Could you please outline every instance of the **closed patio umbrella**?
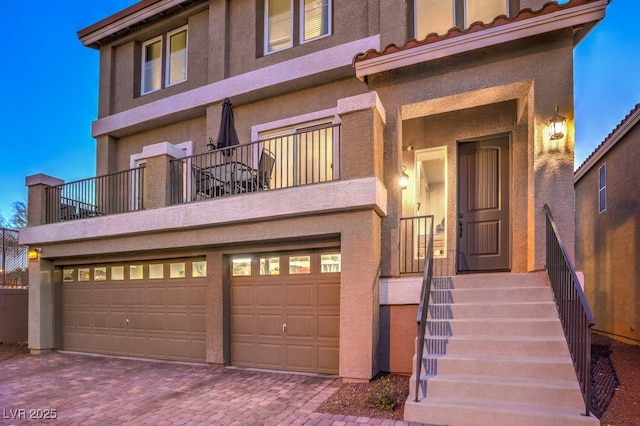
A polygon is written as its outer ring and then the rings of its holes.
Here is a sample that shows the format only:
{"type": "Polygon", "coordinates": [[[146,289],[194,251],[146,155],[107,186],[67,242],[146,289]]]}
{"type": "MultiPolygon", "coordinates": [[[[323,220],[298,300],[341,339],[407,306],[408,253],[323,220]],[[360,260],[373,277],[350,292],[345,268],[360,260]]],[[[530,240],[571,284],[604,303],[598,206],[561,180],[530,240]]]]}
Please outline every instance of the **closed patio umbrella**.
{"type": "MultiPolygon", "coordinates": [[[[219,133],[218,138],[218,148],[232,147],[239,144],[239,141],[235,127],[233,109],[229,98],[225,98],[222,105],[222,113],[219,133]]],[[[227,156],[231,155],[232,151],[231,149],[222,152],[227,156]]]]}

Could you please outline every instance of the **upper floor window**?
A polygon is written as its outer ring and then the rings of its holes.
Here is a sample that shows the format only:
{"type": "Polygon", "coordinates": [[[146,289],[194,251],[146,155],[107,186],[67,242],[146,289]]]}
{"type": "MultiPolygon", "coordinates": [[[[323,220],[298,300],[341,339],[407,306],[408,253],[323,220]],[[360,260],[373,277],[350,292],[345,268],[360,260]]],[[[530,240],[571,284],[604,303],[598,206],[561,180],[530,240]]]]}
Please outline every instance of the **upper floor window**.
{"type": "Polygon", "coordinates": [[[288,48],[296,44],[301,44],[330,34],[331,10],[331,0],[265,0],[265,52],[268,53],[288,48]]]}
{"type": "Polygon", "coordinates": [[[165,35],[159,36],[147,41],[142,44],[142,63],[141,94],[145,94],[153,92],[162,88],[183,82],[187,80],[187,60],[188,56],[187,39],[187,26],[171,31],[165,35]],[[165,44],[166,48],[162,49],[165,44]]]}
{"type": "Polygon", "coordinates": [[[607,207],[607,198],[606,194],[607,184],[607,180],[606,163],[599,168],[598,184],[599,190],[599,213],[603,213],[607,207]]]}
{"type": "Polygon", "coordinates": [[[443,34],[453,27],[466,28],[477,21],[488,23],[498,16],[508,14],[509,6],[509,0],[414,0],[415,8],[414,12],[415,22],[415,35],[416,39],[421,40],[431,33],[443,34]]]}

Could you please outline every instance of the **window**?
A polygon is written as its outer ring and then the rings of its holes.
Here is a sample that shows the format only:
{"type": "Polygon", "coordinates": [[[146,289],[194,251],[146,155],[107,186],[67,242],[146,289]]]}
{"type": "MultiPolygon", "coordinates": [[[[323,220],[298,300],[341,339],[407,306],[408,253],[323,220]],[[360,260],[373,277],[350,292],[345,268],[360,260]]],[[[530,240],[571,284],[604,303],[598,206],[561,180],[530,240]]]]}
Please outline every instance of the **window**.
{"type": "Polygon", "coordinates": [[[599,193],[599,213],[603,213],[606,209],[607,200],[606,193],[607,184],[606,179],[607,178],[606,173],[606,163],[599,168],[599,177],[598,181],[599,193]]]}
{"type": "Polygon", "coordinates": [[[444,34],[452,27],[466,28],[477,21],[488,23],[498,16],[508,14],[508,0],[414,0],[414,16],[415,38],[419,40],[423,39],[430,33],[444,34]]]}
{"type": "Polygon", "coordinates": [[[296,44],[305,43],[330,34],[331,10],[331,0],[265,0],[265,15],[264,19],[265,33],[265,52],[269,53],[289,48],[296,44]],[[299,36],[295,32],[294,27],[299,27],[299,36]],[[299,20],[294,19],[298,12],[299,20]]]}
{"type": "Polygon", "coordinates": [[[166,34],[166,36],[159,36],[147,41],[142,44],[142,63],[141,94],[145,94],[160,90],[163,86],[163,72],[164,74],[164,87],[168,87],[183,82],[187,80],[187,50],[187,27],[182,27],[166,34]],[[166,42],[166,52],[163,53],[163,46],[166,42]]]}

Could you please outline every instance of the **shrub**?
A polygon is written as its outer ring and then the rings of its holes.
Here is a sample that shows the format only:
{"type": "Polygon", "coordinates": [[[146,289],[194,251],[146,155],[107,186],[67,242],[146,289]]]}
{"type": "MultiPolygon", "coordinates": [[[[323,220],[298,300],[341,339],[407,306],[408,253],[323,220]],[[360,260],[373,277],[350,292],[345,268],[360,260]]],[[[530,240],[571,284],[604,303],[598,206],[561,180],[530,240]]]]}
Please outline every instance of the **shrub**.
{"type": "Polygon", "coordinates": [[[366,404],[370,407],[385,411],[393,411],[402,404],[402,397],[395,387],[392,381],[388,377],[384,377],[374,383],[368,392],[365,399],[366,404]]]}

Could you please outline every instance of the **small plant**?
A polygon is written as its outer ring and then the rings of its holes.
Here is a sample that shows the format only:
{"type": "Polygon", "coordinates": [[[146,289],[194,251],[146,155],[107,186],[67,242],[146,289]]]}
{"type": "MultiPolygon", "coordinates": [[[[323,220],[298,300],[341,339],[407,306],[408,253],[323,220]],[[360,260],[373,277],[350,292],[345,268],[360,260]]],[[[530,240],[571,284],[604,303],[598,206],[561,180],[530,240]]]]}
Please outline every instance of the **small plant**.
{"type": "Polygon", "coordinates": [[[368,406],[384,411],[393,411],[402,404],[402,397],[396,389],[392,381],[387,377],[383,377],[372,385],[366,396],[365,401],[368,406]]]}

